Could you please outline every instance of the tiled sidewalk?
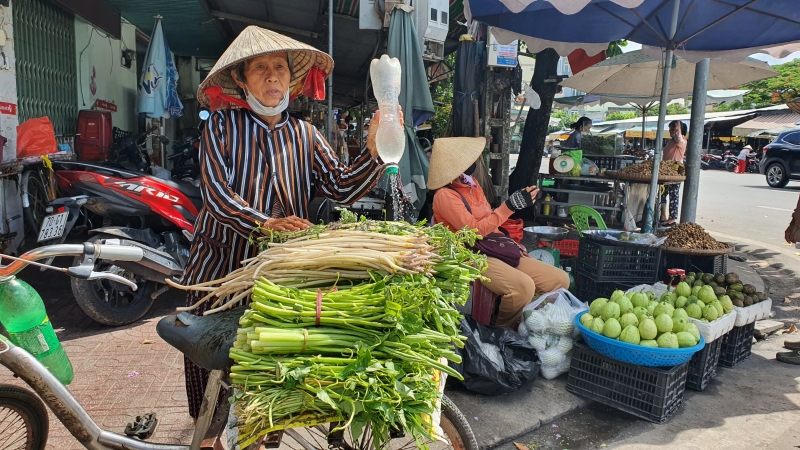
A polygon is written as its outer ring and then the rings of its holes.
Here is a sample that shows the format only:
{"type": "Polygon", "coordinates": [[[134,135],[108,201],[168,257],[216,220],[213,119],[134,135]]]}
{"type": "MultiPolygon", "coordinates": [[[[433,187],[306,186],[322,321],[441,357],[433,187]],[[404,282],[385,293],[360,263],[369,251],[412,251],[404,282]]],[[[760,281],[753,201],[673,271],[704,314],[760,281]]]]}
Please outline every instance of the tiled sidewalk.
{"type": "MultiPolygon", "coordinates": [[[[114,328],[100,325],[87,318],[74,301],[68,277],[28,268],[18,276],[38,290],[45,302],[49,315],[73,365],[75,378],[68,388],[101,428],[122,434],[126,425],[134,416],[156,411],[159,422],[155,435],[149,441],[174,444],[188,444],[191,440],[192,422],[188,414],[185,392],[182,355],[159,338],[154,327],[162,316],[172,313],[175,307],[182,305],[184,296],[179,292],[168,292],[157,299],[150,313],[143,319],[129,326],[114,328]]],[[[50,431],[47,449],[70,450],[83,448],[50,412],[50,431]]],[[[0,383],[23,385],[4,368],[0,367],[0,383]]]]}

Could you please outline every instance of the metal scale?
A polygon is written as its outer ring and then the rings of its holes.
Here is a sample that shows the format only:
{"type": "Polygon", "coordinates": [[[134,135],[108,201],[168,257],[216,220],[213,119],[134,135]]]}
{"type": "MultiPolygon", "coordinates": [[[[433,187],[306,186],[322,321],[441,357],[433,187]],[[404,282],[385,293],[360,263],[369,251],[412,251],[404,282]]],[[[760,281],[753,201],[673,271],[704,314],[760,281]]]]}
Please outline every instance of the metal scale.
{"type": "Polygon", "coordinates": [[[535,242],[537,248],[528,252],[531,257],[545,263],[556,267],[560,267],[560,250],[552,246],[552,242],[560,241],[566,238],[569,230],[561,227],[537,226],[533,227],[527,227],[523,229],[527,237],[535,242]],[[542,243],[548,243],[550,247],[543,247],[542,243]]]}

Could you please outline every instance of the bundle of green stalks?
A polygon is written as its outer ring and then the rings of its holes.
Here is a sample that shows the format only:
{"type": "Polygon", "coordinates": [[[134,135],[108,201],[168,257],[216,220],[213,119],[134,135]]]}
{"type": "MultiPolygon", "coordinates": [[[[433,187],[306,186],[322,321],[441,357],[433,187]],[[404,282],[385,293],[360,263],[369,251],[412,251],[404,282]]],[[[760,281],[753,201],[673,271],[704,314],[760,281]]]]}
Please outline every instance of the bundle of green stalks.
{"type": "Polygon", "coordinates": [[[263,251],[233,274],[217,281],[183,288],[209,292],[194,308],[206,301],[213,301],[207,314],[226,309],[247,300],[250,305],[241,318],[238,336],[229,354],[235,363],[230,376],[237,393],[232,398],[239,421],[240,446],[248,446],[267,433],[288,428],[312,426],[332,422],[351,431],[354,441],[369,425],[376,450],[388,444],[392,430],[401,430],[414,437],[421,448],[434,437],[432,419],[440,397],[441,374],[462,378],[447,362],[461,363],[455,348],[464,346],[459,327],[461,316],[455,307],[466,302],[471,284],[486,269],[486,258],[468,250],[478,236],[470,229],[454,233],[442,226],[424,227],[405,223],[357,220],[345,214],[343,222],[292,233],[270,233],[255,241],[263,251]]]}

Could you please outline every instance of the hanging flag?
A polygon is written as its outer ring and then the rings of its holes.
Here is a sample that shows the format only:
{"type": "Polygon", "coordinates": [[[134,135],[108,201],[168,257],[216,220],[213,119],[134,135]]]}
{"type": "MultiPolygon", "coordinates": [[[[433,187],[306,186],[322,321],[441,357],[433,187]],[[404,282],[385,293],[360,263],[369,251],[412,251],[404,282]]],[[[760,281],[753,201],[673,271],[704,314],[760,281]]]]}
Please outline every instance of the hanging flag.
{"type": "Polygon", "coordinates": [[[606,51],[602,51],[593,56],[589,56],[584,49],[577,49],[568,55],[569,64],[572,71],[572,75],[576,75],[585,69],[605,60],[606,58],[606,51]]]}
{"type": "Polygon", "coordinates": [[[160,18],[157,18],[153,33],[148,47],[138,85],[137,98],[137,113],[144,114],[151,118],[176,118],[182,115],[183,106],[178,96],[177,85],[178,75],[172,55],[167,41],[164,37],[160,18]]]}

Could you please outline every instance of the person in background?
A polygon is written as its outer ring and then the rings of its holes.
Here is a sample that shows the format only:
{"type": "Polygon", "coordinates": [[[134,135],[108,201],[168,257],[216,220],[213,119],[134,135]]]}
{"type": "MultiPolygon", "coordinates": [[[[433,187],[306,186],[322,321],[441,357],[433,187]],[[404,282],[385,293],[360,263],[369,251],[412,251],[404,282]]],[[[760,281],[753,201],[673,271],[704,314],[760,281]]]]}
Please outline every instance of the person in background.
{"type": "MultiPolygon", "coordinates": [[[[480,186],[471,176],[485,146],[485,138],[437,138],[433,145],[427,188],[436,191],[433,202],[434,223],[442,223],[454,232],[466,227],[477,230],[482,237],[500,232],[499,227],[503,225],[515,211],[532,206],[539,191],[535,186],[524,188],[512,194],[503,204],[493,210],[480,186]]],[[[560,288],[568,288],[570,284],[569,277],[565,271],[529,257],[526,252],[520,250],[521,256],[518,266],[514,267],[496,258],[488,257],[488,268],[483,275],[491,280],[483,284],[494,293],[502,296],[496,325],[516,329],[523,308],[532,301],[536,292],[550,292],[560,288]]]]}
{"type": "Polygon", "coordinates": [[[586,132],[586,133],[590,132],[592,125],[592,120],[585,116],[580,118],[570,126],[573,130],[568,139],[562,145],[562,147],[570,149],[581,149],[581,143],[582,133],[586,132]]]}
{"type": "Polygon", "coordinates": [[[747,160],[753,148],[749,145],[745,145],[739,153],[737,157],[738,164],[735,173],[746,173],[747,164],[747,160]]]}
{"type": "MultiPolygon", "coordinates": [[[[685,155],[687,142],[685,138],[688,130],[686,124],[678,120],[669,123],[669,131],[671,138],[670,142],[663,148],[663,159],[666,160],[683,162],[685,155]]],[[[675,224],[678,218],[680,184],[670,184],[666,186],[661,198],[662,210],[661,218],[662,226],[667,226],[675,224]],[[669,216],[667,217],[666,206],[669,198],[669,216]]]]}

